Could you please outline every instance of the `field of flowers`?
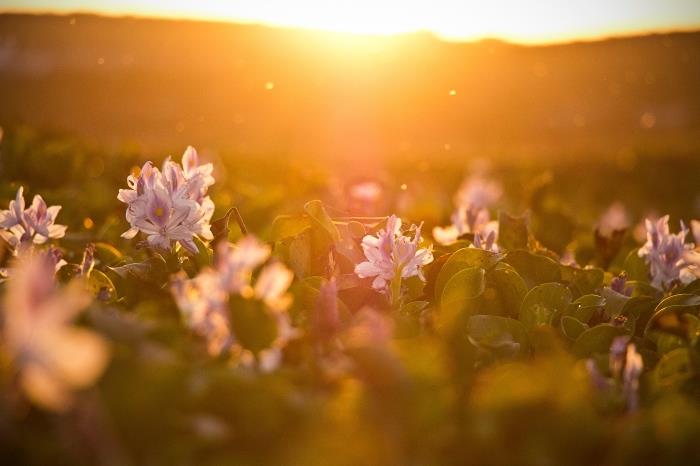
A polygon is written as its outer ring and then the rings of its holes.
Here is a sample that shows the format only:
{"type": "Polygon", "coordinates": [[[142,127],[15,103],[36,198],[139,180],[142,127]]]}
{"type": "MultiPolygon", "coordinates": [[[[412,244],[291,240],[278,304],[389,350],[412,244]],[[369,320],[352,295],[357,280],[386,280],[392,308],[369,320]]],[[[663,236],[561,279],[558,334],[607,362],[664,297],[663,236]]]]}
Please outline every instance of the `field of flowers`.
{"type": "Polygon", "coordinates": [[[135,149],[97,150],[65,137],[44,137],[22,128],[7,132],[0,146],[0,237],[0,449],[3,464],[290,465],[381,465],[510,464],[537,465],[700,464],[700,248],[698,160],[627,156],[612,161],[518,164],[397,161],[371,176],[341,178],[342,171],[303,161],[248,160],[187,148],[182,156],[144,155],[135,149]]]}

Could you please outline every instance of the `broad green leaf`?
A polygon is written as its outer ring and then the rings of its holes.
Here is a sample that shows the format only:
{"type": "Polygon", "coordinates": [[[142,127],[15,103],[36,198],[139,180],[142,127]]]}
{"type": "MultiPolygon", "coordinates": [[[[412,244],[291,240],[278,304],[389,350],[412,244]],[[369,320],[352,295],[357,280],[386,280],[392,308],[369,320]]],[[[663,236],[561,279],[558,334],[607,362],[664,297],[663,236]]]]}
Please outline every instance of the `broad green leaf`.
{"type": "Polygon", "coordinates": [[[537,286],[530,290],[524,299],[519,312],[519,320],[529,329],[539,326],[546,325],[551,325],[555,313],[564,311],[571,302],[572,298],[571,293],[567,287],[559,283],[546,283],[537,286]]]}
{"type": "Polygon", "coordinates": [[[550,258],[540,255],[534,254],[524,250],[514,250],[508,252],[503,261],[513,266],[521,277],[522,277],[529,288],[542,283],[557,282],[561,280],[561,273],[559,264],[550,258]]]}
{"type": "Polygon", "coordinates": [[[527,293],[527,286],[522,278],[512,266],[504,263],[498,263],[494,269],[489,274],[488,278],[494,285],[497,290],[506,315],[517,317],[521,305],[524,298],[527,293]]]}
{"type": "Polygon", "coordinates": [[[447,282],[459,271],[469,268],[479,268],[487,270],[494,266],[500,260],[501,256],[491,252],[475,248],[463,248],[451,254],[444,263],[437,276],[435,283],[435,298],[439,301],[442,295],[447,282]]]}
{"type": "Polygon", "coordinates": [[[341,237],[340,232],[327,213],[321,201],[319,200],[314,200],[306,203],[304,206],[305,211],[316,225],[326,232],[333,242],[340,241],[341,237]]]}
{"type": "Polygon", "coordinates": [[[638,256],[639,249],[635,247],[627,256],[624,262],[623,268],[626,273],[628,279],[631,280],[643,282],[649,282],[650,273],[649,268],[644,259],[638,256]]]}
{"type": "Polygon", "coordinates": [[[596,268],[588,268],[584,269],[568,266],[561,266],[562,276],[561,280],[569,286],[574,296],[580,296],[593,293],[600,289],[603,285],[604,277],[604,273],[602,269],[596,268]]]}
{"type": "Polygon", "coordinates": [[[698,368],[691,355],[691,350],[684,348],[678,348],[662,356],[654,370],[654,378],[657,388],[667,390],[680,388],[687,382],[697,376],[698,372],[698,368]]]}
{"type": "Polygon", "coordinates": [[[687,313],[697,314],[700,309],[700,296],[689,294],[678,294],[666,298],[657,305],[653,314],[647,323],[644,332],[645,335],[653,339],[653,336],[649,333],[659,331],[674,334],[683,337],[688,336],[688,326],[691,322],[683,316],[687,313]]]}
{"type": "Polygon", "coordinates": [[[528,338],[526,330],[522,323],[517,320],[505,317],[488,315],[474,315],[468,318],[468,335],[480,345],[487,348],[497,348],[514,343],[518,344],[521,351],[528,347],[528,338]]]}
{"type": "Polygon", "coordinates": [[[89,288],[94,296],[101,301],[110,302],[114,300],[116,296],[116,289],[111,279],[99,270],[93,269],[90,274],[87,281],[89,288]]]}
{"type": "Polygon", "coordinates": [[[312,225],[312,223],[309,217],[304,215],[281,215],[273,219],[271,237],[272,241],[278,241],[287,238],[294,237],[302,233],[312,225]]]}
{"type": "Polygon", "coordinates": [[[565,336],[572,340],[576,340],[580,335],[588,329],[588,326],[577,319],[573,317],[569,316],[563,316],[560,322],[561,329],[565,336]]]}
{"type": "Polygon", "coordinates": [[[476,312],[479,300],[479,296],[483,293],[485,285],[485,273],[483,269],[479,268],[466,268],[454,274],[445,287],[440,302],[440,310],[438,316],[439,327],[443,333],[449,333],[459,332],[466,317],[476,312]]]}
{"type": "Polygon", "coordinates": [[[245,348],[257,354],[262,350],[270,347],[277,336],[277,324],[274,316],[266,310],[262,303],[256,300],[247,299],[231,296],[229,303],[229,315],[233,332],[238,342],[245,348]]]}
{"type": "Polygon", "coordinates": [[[595,353],[608,353],[612,342],[615,337],[623,335],[627,333],[625,328],[615,326],[608,324],[602,324],[591,328],[580,334],[573,345],[572,350],[575,355],[580,358],[591,356],[595,353]]]}
{"type": "Polygon", "coordinates": [[[440,302],[440,307],[456,306],[460,306],[467,301],[482,294],[485,286],[485,271],[481,268],[470,267],[461,270],[453,275],[444,287],[440,302]]]}
{"type": "Polygon", "coordinates": [[[607,316],[612,318],[617,316],[621,314],[624,307],[630,298],[611,289],[611,288],[606,287],[601,290],[602,295],[605,299],[605,311],[607,316]]]}

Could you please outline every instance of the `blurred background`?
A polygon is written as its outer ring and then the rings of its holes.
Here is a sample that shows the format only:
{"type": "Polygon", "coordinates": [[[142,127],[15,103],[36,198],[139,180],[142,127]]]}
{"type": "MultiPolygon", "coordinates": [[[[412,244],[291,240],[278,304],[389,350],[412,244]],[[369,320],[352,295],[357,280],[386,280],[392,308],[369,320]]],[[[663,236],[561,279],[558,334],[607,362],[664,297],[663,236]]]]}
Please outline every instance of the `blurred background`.
{"type": "Polygon", "coordinates": [[[700,2],[689,0],[654,0],[521,2],[509,0],[487,2],[439,0],[427,7],[424,2],[385,0],[372,2],[270,1],[87,1],[0,0],[0,113],[5,139],[0,147],[4,197],[12,197],[10,182],[22,182],[38,189],[55,188],[58,202],[88,189],[94,193],[77,220],[121,213],[113,192],[122,183],[131,166],[179,154],[190,144],[219,165],[215,194],[226,206],[236,202],[247,215],[265,224],[277,210],[298,210],[310,196],[321,197],[339,213],[385,214],[392,210],[435,224],[446,221],[452,208],[451,197],[463,176],[485,170],[505,184],[504,208],[518,212],[530,207],[532,194],[547,188],[556,206],[577,224],[590,225],[612,203],[619,200],[637,221],[641,216],[669,212],[676,218],[700,215],[700,18],[700,2]],[[354,210],[346,202],[354,183],[376,182],[382,202],[354,210]]]}

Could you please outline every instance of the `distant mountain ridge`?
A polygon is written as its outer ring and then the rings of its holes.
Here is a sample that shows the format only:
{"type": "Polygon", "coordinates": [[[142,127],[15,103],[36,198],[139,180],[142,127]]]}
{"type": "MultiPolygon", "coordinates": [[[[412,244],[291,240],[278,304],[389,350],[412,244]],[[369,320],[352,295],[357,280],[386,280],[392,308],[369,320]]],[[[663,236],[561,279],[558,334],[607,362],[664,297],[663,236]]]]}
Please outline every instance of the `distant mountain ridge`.
{"type": "Polygon", "coordinates": [[[137,143],[159,150],[190,143],[257,154],[353,158],[362,157],[482,155],[504,157],[624,156],[634,152],[698,154],[700,146],[700,32],[675,33],[546,46],[523,46],[494,41],[471,43],[443,42],[428,34],[370,38],[223,23],[127,18],[0,14],[0,126],[18,125],[65,130],[105,144],[137,143]]]}

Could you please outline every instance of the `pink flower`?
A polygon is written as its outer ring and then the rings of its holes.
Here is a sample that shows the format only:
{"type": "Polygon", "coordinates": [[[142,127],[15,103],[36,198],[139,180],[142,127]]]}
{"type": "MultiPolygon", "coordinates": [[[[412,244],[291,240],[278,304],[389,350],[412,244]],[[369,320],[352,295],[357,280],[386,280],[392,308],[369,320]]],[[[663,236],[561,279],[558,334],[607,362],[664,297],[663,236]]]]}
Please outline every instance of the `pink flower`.
{"type": "Polygon", "coordinates": [[[67,226],[55,224],[56,218],[62,206],[48,206],[40,195],[35,195],[30,206],[26,209],[23,194],[23,187],[19,187],[15,200],[11,201],[8,210],[0,211],[0,236],[15,249],[23,242],[38,244],[42,244],[51,239],[62,238],[65,234],[67,226]]]}
{"type": "Polygon", "coordinates": [[[433,236],[438,243],[446,246],[454,243],[463,235],[471,233],[479,243],[478,249],[485,243],[491,232],[495,232],[490,243],[490,250],[499,250],[496,244],[497,238],[498,222],[490,220],[489,207],[499,200],[502,194],[501,184],[476,175],[465,180],[455,196],[454,201],[456,208],[451,217],[451,224],[445,227],[434,227],[433,236]],[[477,240],[476,234],[481,235],[477,240]]]}
{"type": "Polygon", "coordinates": [[[52,410],[62,410],[69,407],[73,399],[73,391],[87,387],[94,383],[106,366],[109,350],[107,343],[101,336],[87,329],[71,325],[72,320],[92,301],[90,295],[80,282],[75,281],[62,289],[58,289],[55,279],[56,260],[53,254],[25,251],[19,257],[12,270],[3,303],[2,312],[4,320],[2,345],[19,374],[20,387],[31,400],[39,405],[52,410]]]}
{"type": "Polygon", "coordinates": [[[293,273],[280,263],[273,262],[263,267],[254,285],[251,282],[255,270],[269,259],[270,247],[252,236],[246,236],[236,244],[223,243],[218,246],[215,268],[205,269],[193,279],[186,279],[184,275],[177,275],[171,283],[171,291],[186,323],[193,331],[206,339],[209,352],[213,355],[227,353],[238,354],[240,360],[245,364],[259,364],[262,370],[271,370],[277,366],[281,360],[281,351],[290,339],[296,337],[298,331],[291,326],[289,315],[285,312],[290,306],[292,299],[288,289],[293,279],[293,273]],[[260,312],[268,312],[277,326],[277,336],[269,348],[264,349],[255,357],[238,343],[229,319],[229,299],[234,295],[263,303],[260,312]]]}
{"type": "Polygon", "coordinates": [[[118,199],[127,204],[126,218],[132,227],[121,235],[127,239],[133,238],[140,232],[147,235],[147,243],[153,248],[170,249],[173,242],[180,244],[192,253],[196,253],[198,249],[194,241],[194,236],[207,240],[213,239],[210,222],[214,211],[214,205],[210,197],[206,195],[208,189],[214,182],[212,164],[199,165],[197,154],[193,147],[188,147],[182,158],[182,167],[169,158],[163,163],[162,170],[158,170],[151,162],[146,162],[138,175],[130,175],[127,179],[128,189],[119,189],[118,199]]]}
{"type": "Polygon", "coordinates": [[[671,235],[668,224],[669,216],[667,215],[654,222],[646,219],[647,241],[638,251],[638,256],[644,258],[649,267],[652,279],[651,285],[666,289],[676,282],[688,282],[696,278],[689,269],[687,259],[687,253],[693,246],[684,242],[689,231],[681,221],[681,232],[671,235]]]}
{"type": "Polygon", "coordinates": [[[401,219],[392,214],[387,220],[385,229],[379,231],[376,236],[366,235],[362,241],[362,247],[367,261],[358,264],[355,268],[355,273],[361,278],[375,277],[371,286],[376,290],[385,292],[389,288],[389,283],[396,279],[402,279],[417,276],[423,281],[422,267],[432,262],[433,257],[431,249],[420,248],[421,234],[421,227],[412,225],[409,231],[413,231],[413,238],[403,234],[401,230],[401,219]]]}

